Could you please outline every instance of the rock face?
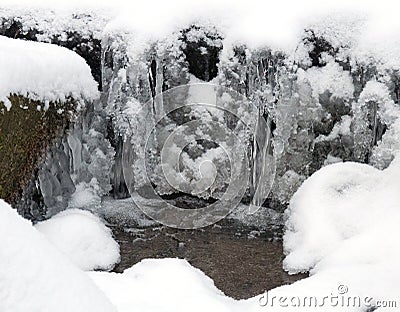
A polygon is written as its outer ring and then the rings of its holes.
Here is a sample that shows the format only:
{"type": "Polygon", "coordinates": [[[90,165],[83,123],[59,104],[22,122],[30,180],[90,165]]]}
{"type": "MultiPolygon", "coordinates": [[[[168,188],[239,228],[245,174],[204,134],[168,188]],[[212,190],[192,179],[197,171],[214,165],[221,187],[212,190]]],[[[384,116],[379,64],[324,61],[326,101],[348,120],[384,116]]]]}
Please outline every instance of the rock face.
{"type": "Polygon", "coordinates": [[[81,208],[86,204],[85,200],[92,204],[100,202],[100,196],[108,194],[111,189],[110,180],[114,151],[106,137],[105,116],[99,108],[99,103],[88,102],[84,110],[67,122],[63,123],[64,131],[53,133],[52,140],[48,141],[46,147],[41,154],[40,160],[31,174],[27,184],[23,184],[22,193],[15,198],[14,205],[23,216],[36,221],[45,219],[69,207],[74,207],[74,195],[82,202],[81,208]],[[83,187],[87,192],[81,192],[83,187]]]}
{"type": "Polygon", "coordinates": [[[72,113],[75,107],[73,100],[68,101],[68,103],[52,103],[47,111],[43,112],[36,109],[40,105],[40,101],[33,101],[24,97],[15,95],[8,97],[13,106],[7,112],[3,102],[1,103],[0,126],[0,144],[1,148],[0,161],[1,170],[0,179],[0,197],[9,202],[15,201],[21,194],[18,194],[22,187],[28,183],[30,174],[36,170],[48,146],[52,144],[53,140],[62,135],[67,127],[71,119],[72,113]],[[56,111],[62,107],[65,113],[60,114],[56,111]]]}
{"type": "Polygon", "coordinates": [[[2,48],[1,52],[0,95],[0,155],[1,163],[0,196],[13,204],[23,216],[35,220],[41,220],[66,208],[70,203],[71,197],[79,195],[80,185],[85,183],[93,189],[93,195],[106,194],[109,190],[111,160],[114,152],[103,134],[106,130],[103,122],[98,121],[105,119],[99,104],[97,85],[90,73],[90,69],[83,59],[71,51],[54,45],[17,40],[0,37],[2,48]]]}
{"type": "MultiPolygon", "coordinates": [[[[123,174],[123,156],[128,146],[133,152],[124,156],[134,161],[147,156],[142,139],[148,130],[145,120],[157,120],[168,111],[168,98],[159,96],[164,92],[194,82],[211,82],[233,90],[248,100],[257,110],[251,123],[257,124],[263,120],[269,125],[269,129],[257,127],[241,147],[251,156],[248,166],[250,181],[242,202],[249,202],[256,192],[259,174],[269,156],[275,158],[276,174],[272,189],[264,204],[282,212],[293,194],[304,180],[324,165],[341,161],[355,161],[369,163],[379,168],[387,168],[398,149],[396,138],[400,131],[397,122],[399,94],[399,75],[393,64],[385,63],[385,54],[378,57],[372,53],[361,53],[353,37],[360,27],[334,20],[312,25],[305,29],[301,40],[294,51],[283,51],[267,48],[254,48],[245,44],[229,44],[217,27],[196,23],[185,25],[164,37],[154,38],[130,29],[106,27],[108,19],[96,14],[70,14],[57,20],[55,11],[41,19],[33,12],[34,23],[27,19],[27,13],[0,11],[0,34],[15,38],[49,42],[66,47],[76,52],[85,59],[102,91],[101,100],[89,104],[74,123],[63,124],[64,133],[48,146],[47,155],[39,166],[29,165],[26,172],[32,172],[32,180],[23,178],[26,187],[16,205],[23,214],[39,220],[71,205],[71,198],[85,192],[94,195],[94,202],[98,203],[102,195],[108,194],[118,198],[128,198],[130,186],[123,174]],[[52,32],[50,25],[58,25],[52,32]],[[255,141],[261,137],[263,144],[255,141]]],[[[218,190],[226,188],[226,181],[217,178],[218,185],[201,195],[193,191],[171,189],[154,160],[161,155],[155,139],[149,166],[152,177],[152,185],[163,198],[176,198],[183,195],[210,201],[219,200],[218,190]]],[[[191,121],[198,111],[186,108],[168,114],[158,130],[163,135],[191,121]]],[[[194,164],[206,154],[217,150],[218,144],[204,140],[198,140],[185,149],[187,163],[194,164]]],[[[192,89],[183,87],[175,96],[177,101],[190,99],[192,89]]],[[[221,120],[232,129],[238,120],[224,115],[221,120]]],[[[135,192],[144,187],[141,183],[141,172],[135,172],[135,192]]],[[[17,194],[21,188],[18,181],[9,186],[9,193],[17,194]]],[[[205,134],[210,128],[201,129],[205,134]]]]}

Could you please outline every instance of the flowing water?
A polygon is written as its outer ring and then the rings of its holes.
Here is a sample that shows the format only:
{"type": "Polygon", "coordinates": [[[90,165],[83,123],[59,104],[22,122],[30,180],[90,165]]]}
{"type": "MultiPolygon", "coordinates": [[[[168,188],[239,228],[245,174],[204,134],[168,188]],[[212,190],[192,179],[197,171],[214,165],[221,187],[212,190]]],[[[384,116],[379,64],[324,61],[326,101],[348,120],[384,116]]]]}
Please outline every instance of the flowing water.
{"type": "Polygon", "coordinates": [[[214,280],[215,285],[227,295],[237,299],[249,298],[262,293],[267,290],[286,284],[292,283],[307,276],[307,274],[289,275],[282,269],[283,251],[281,238],[273,238],[272,234],[265,231],[259,231],[244,227],[239,228],[231,222],[226,220],[219,224],[196,230],[180,230],[168,228],[163,226],[140,229],[129,229],[113,228],[113,233],[121,248],[121,262],[114,268],[114,272],[121,272],[145,258],[183,258],[187,260],[195,267],[200,269],[214,280]]]}

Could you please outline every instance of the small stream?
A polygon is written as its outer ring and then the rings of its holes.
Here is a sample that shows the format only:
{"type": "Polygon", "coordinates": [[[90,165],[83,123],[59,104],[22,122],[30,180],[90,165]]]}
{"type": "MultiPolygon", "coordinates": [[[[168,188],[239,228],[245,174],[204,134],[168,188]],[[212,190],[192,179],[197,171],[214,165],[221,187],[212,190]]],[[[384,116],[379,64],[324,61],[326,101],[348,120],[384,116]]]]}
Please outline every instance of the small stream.
{"type": "Polygon", "coordinates": [[[242,226],[238,227],[236,223],[225,220],[219,223],[202,229],[192,230],[180,230],[159,226],[140,229],[134,229],[113,227],[113,233],[121,248],[121,262],[114,268],[114,272],[121,272],[145,258],[165,258],[170,257],[184,258],[214,280],[216,286],[228,296],[238,299],[250,298],[270,289],[286,284],[292,283],[308,276],[307,274],[289,275],[282,268],[283,252],[282,241],[271,233],[256,230],[242,226]]]}

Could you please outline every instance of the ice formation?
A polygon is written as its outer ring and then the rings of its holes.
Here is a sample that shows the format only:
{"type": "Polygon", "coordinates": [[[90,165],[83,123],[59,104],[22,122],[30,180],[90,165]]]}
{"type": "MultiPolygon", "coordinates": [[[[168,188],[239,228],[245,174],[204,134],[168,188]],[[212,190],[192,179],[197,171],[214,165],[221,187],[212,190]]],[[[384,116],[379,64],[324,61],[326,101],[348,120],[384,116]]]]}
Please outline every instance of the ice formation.
{"type": "MultiPolygon", "coordinates": [[[[149,183],[164,197],[188,195],[197,200],[218,200],[228,181],[229,172],[222,150],[230,145],[251,155],[247,164],[249,180],[241,202],[262,204],[263,192],[257,194],[257,185],[272,189],[262,209],[249,218],[243,205],[230,217],[243,220],[245,224],[263,226],[269,222],[274,226],[284,223],[282,212],[286,209],[285,266],[290,272],[310,271],[312,276],[294,284],[271,290],[270,296],[328,296],[342,285],[349,287],[350,295],[396,298],[398,286],[398,256],[395,231],[398,221],[398,196],[400,112],[399,49],[398,39],[372,35],[374,28],[367,18],[351,15],[332,15],[306,24],[291,44],[283,48],[269,43],[268,38],[257,46],[234,32],[242,27],[243,19],[230,26],[217,20],[197,18],[190,14],[175,20],[169,15],[163,20],[154,8],[135,19],[127,12],[117,17],[93,12],[59,15],[55,12],[1,10],[1,33],[8,37],[56,43],[75,51],[87,61],[101,91],[100,99],[93,99],[95,85],[87,67],[69,67],[62,72],[70,57],[83,65],[83,60],[64,52],[67,61],[52,68],[30,62],[25,66],[44,73],[43,83],[65,96],[79,97],[83,92],[89,100],[67,132],[51,146],[17,206],[24,215],[36,220],[49,217],[66,208],[83,208],[99,212],[122,225],[134,219],[135,226],[154,225],[132,206],[129,192],[149,196],[149,183]],[[199,97],[192,82],[201,83],[210,82],[229,89],[246,98],[236,109],[240,117],[254,125],[237,147],[227,138],[217,146],[209,133],[223,134],[211,126],[214,120],[235,130],[238,119],[205,107],[188,108],[167,116],[150,137],[150,149],[145,149],[147,136],[175,100],[194,102],[199,97]],[[182,151],[178,166],[165,168],[156,164],[162,153],[158,144],[176,129],[196,119],[204,121],[186,140],[201,134],[204,140],[193,140],[191,145],[171,145],[167,155],[182,151]],[[70,90],[59,88],[58,80],[49,77],[52,69],[69,83],[72,70],[80,73],[91,89],[82,89],[86,84],[68,85],[70,90]],[[274,158],[276,175],[273,186],[262,178],[274,158]],[[181,173],[191,187],[173,188],[172,184],[178,184],[181,173]],[[180,90],[177,98],[162,97],[176,87],[180,90]],[[204,191],[209,181],[202,176],[215,178],[216,184],[204,191]],[[171,183],[164,175],[166,170],[175,180],[171,183]],[[132,169],[128,174],[122,169],[125,163],[132,169]],[[381,234],[394,231],[382,240],[381,234]],[[147,168],[139,162],[148,159],[147,168]],[[147,170],[152,183],[145,180],[147,170]],[[268,127],[259,126],[264,119],[268,127]],[[116,201],[106,195],[125,200],[116,201]],[[155,23],[158,18],[167,24],[155,23]]],[[[189,267],[183,260],[146,261],[120,275],[94,272],[89,274],[122,312],[136,306],[148,310],[161,306],[174,311],[186,308],[201,293],[203,299],[195,308],[202,310],[210,307],[232,311],[265,311],[260,297],[239,302],[226,298],[200,273],[189,267]],[[121,285],[143,296],[137,300],[121,289],[121,285]],[[174,289],[169,282],[177,277],[176,271],[182,273],[174,289]],[[154,284],[161,299],[154,303],[154,284]],[[183,300],[176,299],[176,293],[188,295],[183,300]],[[193,288],[181,287],[190,282],[193,288]]],[[[31,85],[16,89],[17,84],[8,85],[2,96],[10,92],[39,96],[44,89],[34,71],[28,81],[31,85]]],[[[14,48],[35,50],[33,43],[0,39],[14,48]]],[[[371,311],[379,308],[375,302],[373,307],[348,307],[347,311],[371,311]]],[[[231,100],[225,95],[211,99],[210,93],[201,94],[206,100],[231,100]]],[[[250,30],[262,34],[270,27],[261,26],[250,30]]],[[[4,236],[15,233],[6,221],[4,236]]],[[[6,282],[14,287],[14,275],[6,275],[6,282]]],[[[51,92],[40,99],[54,99],[51,92]]],[[[46,46],[46,51],[56,51],[55,47],[46,46]]],[[[26,269],[26,261],[17,268],[26,269]]],[[[57,279],[48,286],[57,287],[57,279]]],[[[82,281],[94,293],[92,285],[82,281]]],[[[34,242],[38,238],[30,229],[34,242]]],[[[46,54],[53,63],[55,56],[46,54]]],[[[5,112],[10,104],[5,99],[5,112]]],[[[150,201],[155,208],[160,202],[150,201]]],[[[287,307],[275,309],[288,311],[287,307]]]]}
{"type": "MultiPolygon", "coordinates": [[[[179,196],[184,194],[212,201],[219,199],[227,184],[229,172],[218,147],[208,141],[208,133],[212,128],[205,125],[199,131],[206,140],[193,142],[185,148],[179,161],[182,168],[169,171],[177,177],[182,174],[191,187],[178,189],[171,186],[159,164],[160,148],[164,135],[172,133],[175,126],[181,126],[192,118],[208,122],[214,118],[230,126],[236,122],[234,118],[200,110],[186,108],[165,118],[149,142],[148,149],[144,148],[147,136],[169,107],[168,100],[161,95],[177,87],[196,82],[209,82],[231,89],[245,97],[255,108],[251,122],[255,127],[241,146],[249,155],[249,181],[242,203],[262,204],[281,212],[286,208],[291,197],[302,182],[313,173],[327,164],[344,161],[357,161],[371,164],[381,169],[386,168],[392,160],[397,149],[396,136],[398,132],[398,59],[395,39],[390,44],[367,34],[374,24],[361,14],[334,14],[302,24],[303,30],[285,47],[270,44],[267,34],[264,44],[255,44],[250,35],[247,40],[234,31],[246,18],[247,10],[234,26],[228,20],[218,19],[199,10],[198,14],[184,14],[175,20],[170,17],[160,18],[155,25],[144,19],[147,13],[137,19],[129,12],[120,13],[91,10],[62,13],[54,10],[42,14],[40,9],[20,10],[4,8],[2,12],[1,34],[39,41],[51,42],[70,48],[85,58],[101,88],[101,99],[90,104],[64,137],[51,148],[38,173],[27,187],[20,206],[25,215],[40,219],[54,214],[68,206],[77,208],[81,205],[90,209],[101,206],[101,199],[105,194],[117,198],[128,198],[131,191],[149,193],[145,176],[148,172],[151,182],[160,196],[179,196]],[[198,182],[203,173],[216,181],[208,190],[201,192],[198,182]],[[133,176],[124,176],[124,158],[132,168],[133,176]],[[138,164],[143,158],[150,159],[145,170],[138,164]],[[215,164],[201,169],[199,165],[209,161],[215,164]],[[270,127],[262,127],[260,121],[264,121],[270,127]],[[267,179],[275,174],[274,183],[267,179]],[[265,195],[272,189],[264,203],[265,195]]],[[[190,88],[182,87],[177,102],[193,101],[190,88]]],[[[182,5],[182,12],[188,8],[182,5]]]]}

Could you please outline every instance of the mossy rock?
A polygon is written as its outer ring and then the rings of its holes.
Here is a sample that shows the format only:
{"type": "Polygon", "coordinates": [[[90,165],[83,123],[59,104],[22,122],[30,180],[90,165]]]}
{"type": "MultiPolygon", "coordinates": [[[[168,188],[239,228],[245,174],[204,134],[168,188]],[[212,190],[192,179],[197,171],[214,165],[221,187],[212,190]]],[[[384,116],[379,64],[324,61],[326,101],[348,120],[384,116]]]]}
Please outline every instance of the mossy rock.
{"type": "Polygon", "coordinates": [[[69,123],[76,107],[74,99],[69,99],[65,102],[54,102],[50,103],[48,109],[44,110],[43,102],[31,100],[25,97],[17,95],[11,95],[9,99],[12,105],[8,111],[3,102],[0,102],[0,197],[9,202],[14,202],[18,197],[32,176],[33,172],[45,155],[46,151],[51,145],[54,139],[63,134],[69,123]]]}

